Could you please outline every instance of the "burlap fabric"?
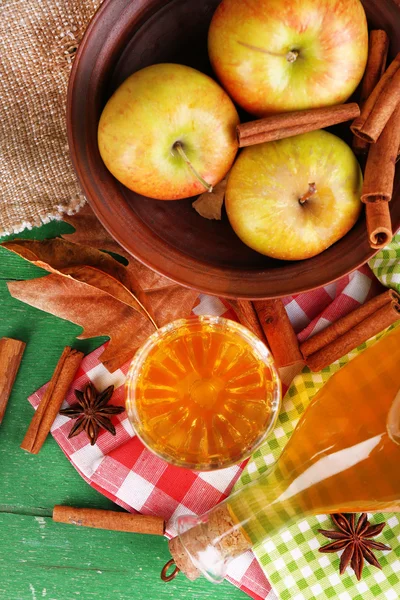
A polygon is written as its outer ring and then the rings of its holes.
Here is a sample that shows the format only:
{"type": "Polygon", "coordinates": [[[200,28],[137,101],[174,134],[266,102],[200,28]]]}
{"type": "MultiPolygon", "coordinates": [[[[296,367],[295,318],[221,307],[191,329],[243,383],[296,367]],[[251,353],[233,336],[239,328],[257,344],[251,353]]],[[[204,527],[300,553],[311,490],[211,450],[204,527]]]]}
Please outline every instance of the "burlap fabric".
{"type": "Polygon", "coordinates": [[[91,18],[100,4],[100,0],[0,0],[0,235],[40,225],[52,219],[60,218],[63,213],[73,214],[85,201],[71,164],[68,151],[65,115],[68,78],[76,49],[91,18]]]}

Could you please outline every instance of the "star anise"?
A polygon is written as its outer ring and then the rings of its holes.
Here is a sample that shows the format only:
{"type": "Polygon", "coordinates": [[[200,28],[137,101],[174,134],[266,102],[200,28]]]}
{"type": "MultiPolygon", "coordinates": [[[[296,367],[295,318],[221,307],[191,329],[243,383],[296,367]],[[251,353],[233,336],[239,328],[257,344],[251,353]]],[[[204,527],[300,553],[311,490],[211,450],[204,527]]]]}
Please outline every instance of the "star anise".
{"type": "Polygon", "coordinates": [[[370,540],[381,533],[386,524],[371,525],[368,520],[366,513],[362,513],[356,525],[356,517],[354,513],[347,516],[343,514],[335,514],[330,517],[339,530],[328,531],[319,529],[318,531],[326,537],[334,540],[336,540],[318,549],[322,553],[332,553],[344,550],[340,562],[340,574],[342,575],[349,565],[353,569],[358,580],[360,581],[364,565],[364,559],[370,564],[382,569],[372,550],[391,550],[391,548],[381,543],[370,540]]]}
{"type": "Polygon", "coordinates": [[[124,407],[120,406],[106,406],[114,390],[113,384],[101,392],[98,392],[93,384],[90,381],[86,386],[83,391],[75,390],[75,394],[79,402],[68,408],[61,410],[59,413],[72,419],[77,419],[70,432],[67,438],[72,438],[85,430],[92,446],[96,443],[100,429],[103,428],[115,436],[116,430],[109,417],[124,412],[124,407]]]}

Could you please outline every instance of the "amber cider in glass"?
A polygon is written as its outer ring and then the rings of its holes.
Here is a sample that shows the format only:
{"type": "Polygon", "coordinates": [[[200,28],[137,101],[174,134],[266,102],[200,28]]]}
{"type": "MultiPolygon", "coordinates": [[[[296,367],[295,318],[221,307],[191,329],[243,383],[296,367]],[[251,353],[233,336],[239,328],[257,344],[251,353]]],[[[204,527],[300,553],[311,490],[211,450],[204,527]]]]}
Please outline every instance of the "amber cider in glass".
{"type": "Polygon", "coordinates": [[[175,464],[201,470],[217,468],[240,461],[265,439],[275,420],[280,400],[280,386],[271,355],[265,346],[252,334],[239,324],[224,319],[209,317],[202,317],[178,321],[157,332],[141,350],[134,360],[128,377],[127,390],[127,401],[128,413],[139,437],[153,452],[175,464]]]}

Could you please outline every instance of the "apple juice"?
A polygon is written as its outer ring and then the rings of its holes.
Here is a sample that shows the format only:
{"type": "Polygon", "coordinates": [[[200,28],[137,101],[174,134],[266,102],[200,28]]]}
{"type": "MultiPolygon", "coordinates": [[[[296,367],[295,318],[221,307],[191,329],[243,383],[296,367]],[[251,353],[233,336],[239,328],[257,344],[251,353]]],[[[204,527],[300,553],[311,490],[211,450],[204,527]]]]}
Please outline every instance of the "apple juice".
{"type": "MultiPolygon", "coordinates": [[[[199,518],[185,517],[178,519],[179,537],[171,542],[173,554],[179,556],[179,550],[183,546],[191,560],[188,577],[195,578],[202,572],[213,582],[221,581],[231,559],[274,534],[294,520],[310,515],[344,512],[389,512],[400,508],[400,326],[357,357],[331,377],[314,398],[304,414],[275,466],[258,479],[235,493],[212,510],[199,518]]],[[[181,565],[183,570],[187,570],[187,561],[181,565]]]]}
{"type": "Polygon", "coordinates": [[[224,319],[200,318],[181,321],[180,325],[169,329],[157,339],[148,352],[134,379],[134,400],[130,401],[129,389],[127,406],[136,430],[142,440],[157,454],[174,463],[201,469],[216,468],[239,460],[264,438],[266,432],[272,426],[279,399],[279,386],[269,353],[263,344],[242,326],[224,319]]]}

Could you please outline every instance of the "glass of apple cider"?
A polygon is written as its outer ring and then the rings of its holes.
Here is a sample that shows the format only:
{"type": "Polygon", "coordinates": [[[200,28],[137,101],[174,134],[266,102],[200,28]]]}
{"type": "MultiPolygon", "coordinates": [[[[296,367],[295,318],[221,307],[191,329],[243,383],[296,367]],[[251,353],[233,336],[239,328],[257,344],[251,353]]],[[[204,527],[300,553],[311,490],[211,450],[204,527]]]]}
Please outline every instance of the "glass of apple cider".
{"type": "Polygon", "coordinates": [[[137,352],[129,369],[126,385],[126,401],[128,416],[138,436],[148,449],[163,459],[175,465],[201,471],[208,471],[230,466],[247,458],[266,438],[274,426],[281,404],[281,386],[271,353],[257,337],[240,324],[218,317],[201,316],[178,320],[156,331],[137,352]]]}

